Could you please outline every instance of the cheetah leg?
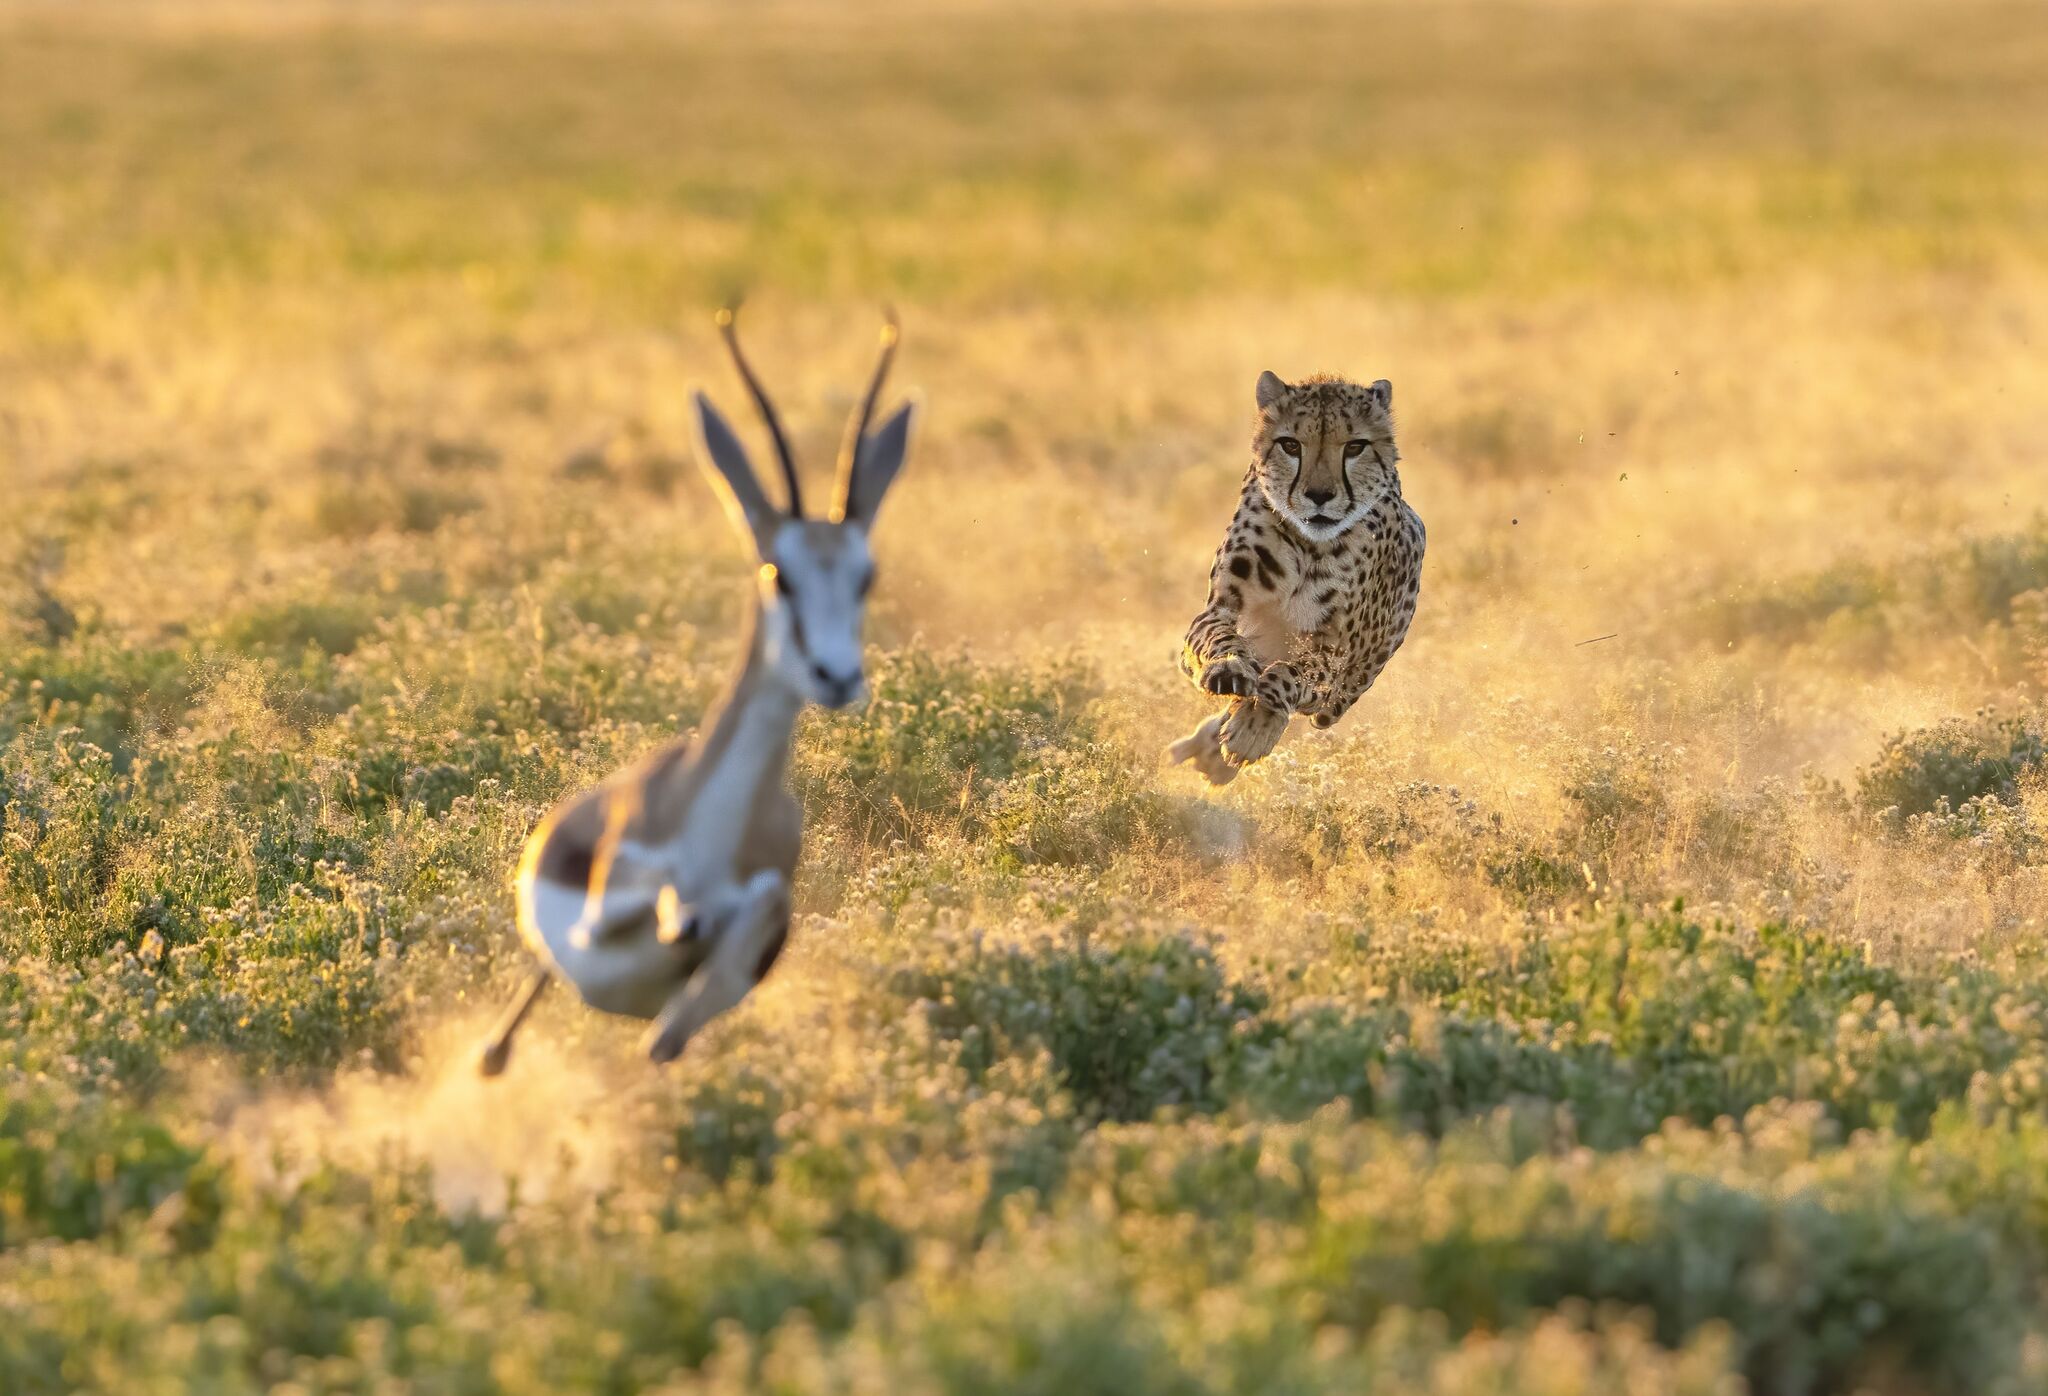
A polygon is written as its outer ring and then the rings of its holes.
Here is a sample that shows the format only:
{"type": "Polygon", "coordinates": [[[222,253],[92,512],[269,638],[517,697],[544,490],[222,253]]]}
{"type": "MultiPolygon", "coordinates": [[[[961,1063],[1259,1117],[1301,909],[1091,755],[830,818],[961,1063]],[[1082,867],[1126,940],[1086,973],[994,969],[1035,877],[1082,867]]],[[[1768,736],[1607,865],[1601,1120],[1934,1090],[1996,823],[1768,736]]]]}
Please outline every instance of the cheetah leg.
{"type": "Polygon", "coordinates": [[[1234,779],[1240,769],[1224,758],[1218,735],[1227,714],[1218,713],[1207,720],[1190,735],[1175,742],[1166,750],[1167,762],[1171,765],[1189,763],[1213,785],[1222,786],[1234,779]]]}
{"type": "Polygon", "coordinates": [[[1235,766],[1242,766],[1264,758],[1278,745],[1291,715],[1286,710],[1253,701],[1237,700],[1225,717],[1218,734],[1222,757],[1235,766]]]}

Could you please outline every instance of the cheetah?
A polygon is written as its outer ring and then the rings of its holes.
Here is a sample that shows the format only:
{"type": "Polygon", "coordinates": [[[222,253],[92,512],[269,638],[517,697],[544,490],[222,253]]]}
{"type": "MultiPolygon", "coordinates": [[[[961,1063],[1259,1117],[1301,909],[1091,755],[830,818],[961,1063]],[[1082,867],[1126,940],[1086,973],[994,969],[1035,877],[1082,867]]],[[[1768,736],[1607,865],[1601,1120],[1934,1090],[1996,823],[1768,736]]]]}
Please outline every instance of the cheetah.
{"type": "Polygon", "coordinates": [[[1207,604],[1187,631],[1179,663],[1185,675],[1207,694],[1229,697],[1229,705],[1167,751],[1171,763],[1191,762],[1213,785],[1227,784],[1242,768],[1272,752],[1294,713],[1309,716],[1317,728],[1330,728],[1370,688],[1405,638],[1417,605],[1426,534],[1421,520],[1402,498],[1391,416],[1392,384],[1383,379],[1366,388],[1334,376],[1318,376],[1290,385],[1268,371],[1257,380],[1253,460],[1242,485],[1238,506],[1212,567],[1207,604]]]}

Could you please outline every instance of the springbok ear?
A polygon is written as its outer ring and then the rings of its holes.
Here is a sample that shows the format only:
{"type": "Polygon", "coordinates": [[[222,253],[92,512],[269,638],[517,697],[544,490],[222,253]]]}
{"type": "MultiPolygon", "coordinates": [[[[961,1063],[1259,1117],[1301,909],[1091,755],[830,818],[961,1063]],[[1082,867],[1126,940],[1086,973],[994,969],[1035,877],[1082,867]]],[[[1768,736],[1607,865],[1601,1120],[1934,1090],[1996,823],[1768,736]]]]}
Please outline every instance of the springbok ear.
{"type": "Polygon", "coordinates": [[[1381,410],[1391,410],[1392,383],[1388,380],[1382,379],[1374,381],[1369,389],[1369,395],[1381,410]]]}
{"type": "Polygon", "coordinates": [[[1288,390],[1288,385],[1270,370],[1261,373],[1256,385],[1255,394],[1258,407],[1262,410],[1272,407],[1288,390]]]}
{"type": "Polygon", "coordinates": [[[751,539],[765,557],[775,529],[783,517],[767,498],[743,447],[729,423],[702,391],[695,393],[698,459],[734,526],[751,539]]]}
{"type": "Polygon", "coordinates": [[[870,526],[884,496],[891,487],[907,457],[919,403],[914,399],[905,404],[864,438],[854,466],[846,481],[840,512],[844,519],[870,526]]]}

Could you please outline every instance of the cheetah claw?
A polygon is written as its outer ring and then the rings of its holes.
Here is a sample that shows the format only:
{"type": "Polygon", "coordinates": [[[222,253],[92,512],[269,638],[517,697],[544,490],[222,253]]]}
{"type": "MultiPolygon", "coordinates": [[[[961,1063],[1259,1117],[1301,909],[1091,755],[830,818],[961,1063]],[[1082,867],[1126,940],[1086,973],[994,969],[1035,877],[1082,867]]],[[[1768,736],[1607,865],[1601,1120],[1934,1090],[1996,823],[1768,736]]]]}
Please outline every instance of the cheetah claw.
{"type": "Polygon", "coordinates": [[[1257,677],[1241,658],[1232,657],[1209,664],[1201,674],[1199,684],[1205,691],[1218,696],[1252,697],[1257,677]]]}

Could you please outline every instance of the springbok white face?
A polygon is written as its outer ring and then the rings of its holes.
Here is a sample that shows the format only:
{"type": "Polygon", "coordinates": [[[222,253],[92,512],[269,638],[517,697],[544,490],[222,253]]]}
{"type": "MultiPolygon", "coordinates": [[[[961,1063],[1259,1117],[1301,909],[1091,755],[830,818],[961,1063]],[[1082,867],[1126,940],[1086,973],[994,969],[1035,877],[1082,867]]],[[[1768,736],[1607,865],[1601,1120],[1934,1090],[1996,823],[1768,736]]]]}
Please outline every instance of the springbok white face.
{"type": "Polygon", "coordinates": [[[856,524],[808,521],[789,521],[779,529],[771,545],[771,556],[759,571],[760,606],[769,663],[785,685],[824,707],[841,709],[860,701],[865,693],[862,634],[866,600],[875,577],[864,528],[856,524]]]}
{"type": "Polygon", "coordinates": [[[754,543],[761,565],[757,574],[761,638],[770,672],[795,695],[830,708],[848,707],[865,696],[862,635],[866,601],[876,575],[867,540],[875,513],[907,455],[915,408],[907,403],[871,432],[867,428],[894,352],[896,329],[893,320],[885,327],[881,355],[867,393],[849,428],[839,461],[837,493],[831,519],[805,518],[796,468],[775,411],[739,350],[729,312],[718,320],[736,364],[775,442],[789,497],[787,511],[770,503],[732,428],[704,394],[696,394],[701,459],[737,528],[754,543]]]}

